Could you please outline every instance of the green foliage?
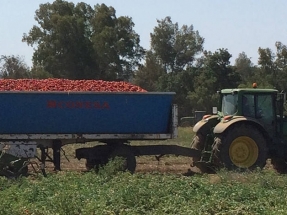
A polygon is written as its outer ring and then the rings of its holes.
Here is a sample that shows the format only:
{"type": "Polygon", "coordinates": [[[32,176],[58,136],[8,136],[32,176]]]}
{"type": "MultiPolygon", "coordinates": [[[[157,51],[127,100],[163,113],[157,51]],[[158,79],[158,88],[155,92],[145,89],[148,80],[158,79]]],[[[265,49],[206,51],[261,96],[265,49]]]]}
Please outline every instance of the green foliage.
{"type": "Polygon", "coordinates": [[[195,59],[195,56],[201,53],[203,48],[204,39],[200,36],[198,32],[194,30],[192,25],[188,26],[184,24],[179,30],[178,23],[173,23],[170,16],[162,20],[157,20],[158,26],[154,28],[154,32],[150,34],[151,38],[151,50],[161,61],[162,65],[166,72],[181,72],[185,68],[192,65],[195,59]]]}
{"type": "Polygon", "coordinates": [[[193,79],[195,76],[193,65],[196,59],[196,56],[202,52],[204,39],[200,36],[198,32],[194,30],[192,25],[188,26],[184,25],[179,29],[178,24],[171,21],[171,17],[166,17],[165,19],[157,21],[158,25],[151,34],[151,50],[147,52],[145,65],[140,68],[136,73],[134,82],[149,91],[171,91],[176,92],[174,102],[178,104],[180,116],[188,115],[192,114],[192,107],[186,98],[189,91],[193,91],[193,79]]]}
{"type": "Polygon", "coordinates": [[[176,92],[176,95],[174,99],[174,104],[178,104],[179,112],[179,117],[192,114],[192,109],[193,105],[189,103],[189,101],[187,98],[188,92],[193,91],[194,87],[194,83],[195,73],[194,69],[190,68],[188,69],[178,73],[169,73],[165,74],[160,77],[159,78],[157,83],[158,91],[169,92],[176,92]]]}
{"type": "Polygon", "coordinates": [[[259,57],[258,62],[260,70],[259,70],[257,78],[266,85],[273,87],[279,90],[283,90],[286,91],[287,89],[286,78],[287,78],[286,74],[287,70],[287,47],[280,42],[276,42],[275,45],[276,49],[276,53],[275,53],[269,48],[265,48],[267,49],[260,48],[258,49],[259,57]]]}
{"type": "Polygon", "coordinates": [[[113,80],[119,78],[127,80],[132,77],[134,69],[138,66],[140,60],[143,54],[143,50],[139,43],[139,37],[133,30],[134,24],[131,18],[127,17],[116,17],[114,8],[103,5],[96,5],[94,9],[89,5],[82,2],[75,5],[71,2],[60,0],[56,0],[52,3],[41,4],[36,13],[35,19],[38,25],[34,25],[28,34],[24,34],[23,41],[32,46],[36,46],[33,56],[34,66],[39,66],[56,78],[83,79],[98,79],[113,80]]]}
{"type": "Polygon", "coordinates": [[[33,26],[28,35],[24,33],[23,41],[32,46],[36,46],[33,56],[34,65],[41,66],[46,71],[56,78],[85,79],[95,77],[94,71],[97,67],[92,58],[93,53],[92,44],[90,40],[89,20],[93,9],[88,5],[81,3],[76,6],[72,3],[60,0],[57,0],[52,3],[41,4],[39,8],[36,12],[35,19],[38,24],[33,26]]]}
{"type": "Polygon", "coordinates": [[[140,86],[148,91],[155,91],[159,90],[160,87],[158,87],[159,83],[158,82],[160,78],[160,77],[164,76],[165,72],[161,64],[154,54],[150,51],[149,50],[146,54],[145,60],[145,64],[139,68],[139,69],[135,74],[134,83],[139,86],[140,86]]]}
{"type": "Polygon", "coordinates": [[[209,73],[209,75],[213,78],[215,78],[214,87],[215,91],[214,92],[217,90],[228,88],[236,88],[240,81],[239,75],[235,72],[233,67],[230,66],[230,59],[232,56],[228,51],[227,49],[219,49],[213,53],[209,52],[205,52],[204,64],[203,68],[205,72],[209,73]]]}
{"type": "MultiPolygon", "coordinates": [[[[241,52],[235,60],[235,70],[239,75],[242,82],[240,84],[244,85],[245,84],[252,82],[252,77],[254,76],[255,71],[256,71],[254,66],[252,62],[251,63],[251,59],[247,57],[247,56],[244,51],[242,54],[241,52]]],[[[256,82],[255,79],[253,82],[256,82]]],[[[253,85],[249,85],[249,87],[251,86],[253,85]]]]}
{"type": "MultiPolygon", "coordinates": [[[[46,178],[41,175],[21,178],[10,180],[4,177],[0,177],[0,195],[1,199],[0,214],[11,214],[16,215],[31,214],[44,215],[57,214],[61,215],[92,214],[227,214],[259,214],[266,215],[284,214],[287,209],[286,201],[287,175],[279,175],[271,169],[260,170],[251,172],[231,172],[223,169],[215,174],[197,174],[188,177],[181,175],[155,172],[151,173],[137,173],[121,172],[117,170],[121,164],[121,160],[114,160],[97,172],[91,171],[86,173],[72,172],[59,172],[55,174],[49,174],[46,178]]],[[[193,134],[192,128],[179,128],[179,138],[175,141],[183,146],[189,146],[193,134]]],[[[171,144],[173,140],[163,141],[163,144],[171,144]]],[[[182,158],[174,157],[174,163],[182,158]]]]}
{"type": "Polygon", "coordinates": [[[40,66],[34,66],[31,70],[31,78],[42,79],[51,78],[53,77],[52,74],[51,74],[44,70],[44,68],[40,66]]]}
{"type": "Polygon", "coordinates": [[[105,165],[100,167],[98,171],[97,169],[96,172],[97,174],[102,176],[106,178],[107,180],[112,178],[113,177],[117,174],[121,172],[124,169],[122,169],[125,162],[123,158],[121,157],[116,157],[113,159],[109,160],[109,162],[105,165]]]}
{"type": "Polygon", "coordinates": [[[219,97],[216,91],[226,88],[234,88],[238,85],[239,77],[238,75],[230,65],[230,61],[231,55],[226,49],[220,49],[213,53],[209,52],[205,52],[204,56],[201,60],[201,67],[197,69],[196,75],[194,79],[194,90],[188,92],[187,98],[194,110],[204,110],[208,112],[206,113],[211,113],[213,106],[218,106],[219,97]]]}
{"type": "Polygon", "coordinates": [[[104,79],[112,80],[113,79],[119,78],[127,80],[133,76],[133,72],[135,68],[139,65],[139,61],[142,59],[144,52],[143,48],[139,44],[140,40],[139,35],[133,30],[134,24],[131,17],[121,17],[117,18],[115,13],[115,9],[102,4],[103,5],[96,5],[95,10],[95,14],[92,20],[92,27],[94,30],[92,37],[93,46],[95,51],[96,57],[99,67],[100,72],[104,79]]]}
{"type": "Polygon", "coordinates": [[[2,55],[0,58],[0,74],[2,78],[20,79],[21,78],[29,78],[31,74],[30,75],[30,70],[28,66],[25,64],[23,59],[19,56],[13,56],[15,55],[10,56],[6,56],[2,55]]]}
{"type": "Polygon", "coordinates": [[[137,214],[267,214],[283,214],[287,209],[285,200],[287,196],[285,191],[287,187],[287,179],[285,175],[278,175],[271,172],[238,173],[221,171],[216,175],[195,175],[191,177],[186,177],[178,175],[162,174],[155,173],[151,174],[132,174],[119,172],[108,178],[103,174],[87,173],[83,174],[67,172],[55,175],[49,175],[47,178],[39,177],[35,179],[29,178],[23,178],[13,181],[8,180],[4,178],[0,178],[2,200],[0,208],[0,214],[60,214],[137,214]]]}

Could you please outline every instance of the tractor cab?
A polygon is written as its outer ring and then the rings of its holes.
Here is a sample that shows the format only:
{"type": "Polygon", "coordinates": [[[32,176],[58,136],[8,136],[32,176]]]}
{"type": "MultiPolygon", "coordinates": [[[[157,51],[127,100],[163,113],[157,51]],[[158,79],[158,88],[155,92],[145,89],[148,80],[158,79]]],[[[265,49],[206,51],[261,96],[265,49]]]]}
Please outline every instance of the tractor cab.
{"type": "Polygon", "coordinates": [[[221,116],[223,123],[235,120],[239,120],[241,118],[245,118],[253,123],[257,123],[264,127],[264,128],[272,138],[279,129],[279,125],[277,117],[279,115],[280,109],[278,105],[277,98],[278,91],[273,89],[264,89],[244,88],[241,89],[225,89],[220,91],[221,97],[221,112],[219,112],[220,117],[221,116]]]}

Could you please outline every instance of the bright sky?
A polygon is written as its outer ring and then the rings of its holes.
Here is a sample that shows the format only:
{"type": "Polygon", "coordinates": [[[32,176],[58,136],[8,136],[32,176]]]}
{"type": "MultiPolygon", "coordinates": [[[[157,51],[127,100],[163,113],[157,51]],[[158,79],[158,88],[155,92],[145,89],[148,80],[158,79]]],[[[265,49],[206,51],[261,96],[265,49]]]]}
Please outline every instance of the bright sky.
{"type": "MultiPolygon", "coordinates": [[[[258,48],[271,48],[275,53],[275,42],[280,41],[287,46],[287,1],[285,0],[215,0],[142,0],[81,0],[92,6],[103,3],[107,5],[115,8],[117,17],[122,16],[130,16],[135,24],[134,30],[140,35],[141,40],[141,44],[145,49],[150,49],[150,34],[157,25],[156,19],[163,19],[167,16],[171,17],[173,23],[178,22],[179,26],[186,25],[192,25],[205,40],[204,49],[213,52],[220,48],[226,48],[232,55],[231,63],[233,64],[239,53],[244,52],[250,57],[253,63],[257,65],[258,57],[258,48]]],[[[22,42],[22,37],[24,33],[28,33],[32,26],[38,23],[34,20],[35,11],[39,8],[39,4],[48,2],[52,3],[52,0],[32,0],[28,1],[18,0],[1,0],[0,15],[0,55],[19,55],[24,58],[25,62],[31,67],[32,61],[33,48],[22,42]]],[[[81,1],[69,0],[76,3],[81,1]]]]}

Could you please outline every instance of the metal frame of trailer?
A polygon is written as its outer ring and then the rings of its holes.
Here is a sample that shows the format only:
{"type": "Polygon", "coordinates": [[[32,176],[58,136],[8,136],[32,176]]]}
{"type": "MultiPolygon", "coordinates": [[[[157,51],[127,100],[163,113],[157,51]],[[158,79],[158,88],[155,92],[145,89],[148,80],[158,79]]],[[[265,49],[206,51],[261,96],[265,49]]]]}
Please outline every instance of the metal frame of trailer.
{"type": "MultiPolygon", "coordinates": [[[[61,170],[61,163],[60,154],[62,146],[75,143],[83,143],[96,141],[103,143],[91,148],[81,148],[76,150],[76,157],[79,159],[85,158],[90,166],[105,164],[109,158],[116,156],[128,157],[129,169],[132,173],[135,169],[135,156],[150,155],[158,155],[158,157],[167,154],[181,155],[192,157],[198,156],[201,154],[196,150],[175,145],[149,145],[131,146],[128,141],[137,140],[163,140],[176,138],[178,135],[178,109],[176,105],[167,106],[171,99],[164,99],[164,105],[160,104],[163,110],[156,109],[152,102],[150,108],[148,100],[152,97],[151,101],[156,102],[156,98],[161,100],[166,96],[170,97],[175,93],[117,93],[113,95],[115,93],[69,93],[55,92],[51,93],[43,92],[39,93],[31,92],[18,93],[12,92],[13,98],[9,97],[7,91],[1,94],[9,104],[0,104],[0,109],[2,106],[5,111],[9,110],[9,105],[16,104],[16,108],[8,114],[14,113],[21,104],[16,98],[24,99],[18,94],[26,94],[29,100],[26,107],[21,111],[31,116],[33,112],[28,108],[32,107],[34,100],[39,102],[34,109],[41,110],[45,101],[43,97],[39,97],[40,93],[45,97],[50,96],[54,98],[60,97],[65,99],[69,96],[75,95],[77,98],[81,95],[86,98],[89,96],[99,96],[103,99],[103,95],[112,96],[111,103],[125,98],[128,105],[127,108],[131,107],[135,111],[130,114],[140,114],[135,116],[162,127],[158,130],[153,124],[151,128],[147,127],[147,121],[143,122],[142,126],[146,126],[141,130],[151,132],[149,133],[141,133],[138,126],[136,132],[125,133],[124,131],[133,129],[132,124],[137,121],[132,118],[133,122],[125,121],[129,125],[128,129],[121,127],[118,129],[123,133],[108,133],[111,130],[107,127],[107,133],[89,133],[80,132],[60,133],[25,133],[22,131],[33,130],[33,127],[29,128],[19,127],[14,121],[15,129],[11,128],[11,124],[9,128],[1,127],[6,131],[14,131],[7,133],[3,132],[0,135],[0,146],[9,145],[11,154],[17,157],[24,157],[36,153],[37,148],[41,150],[41,155],[39,159],[41,163],[40,167],[45,176],[45,162],[48,160],[54,162],[54,170],[61,170]],[[144,106],[147,107],[152,116],[147,119],[142,116],[143,107],[138,108],[132,103],[137,95],[137,100],[143,99],[144,106]],[[150,111],[155,110],[160,116],[162,111],[164,112],[163,119],[164,123],[159,122],[160,118],[150,111]],[[48,150],[51,147],[53,151],[53,156],[49,157],[48,150]],[[18,128],[23,133],[16,133],[18,128]],[[120,99],[115,95],[121,96],[120,99]],[[42,105],[40,108],[39,101],[42,105]],[[158,131],[165,131],[163,133],[158,131]]],[[[122,109],[112,110],[112,116],[116,116],[117,112],[126,109],[123,103],[122,109]]],[[[35,118],[40,125],[42,130],[45,127],[41,124],[44,118],[39,119],[35,118]]],[[[55,115],[65,113],[60,110],[55,110],[55,115]]],[[[69,130],[69,128],[64,128],[65,124],[58,127],[63,130],[69,130]]],[[[9,116],[2,115],[6,121],[9,121],[9,116]]],[[[84,116],[87,122],[91,123],[88,117],[84,116]]],[[[75,121],[68,120],[68,124],[75,121]]],[[[32,123],[27,123],[31,126],[35,125],[32,123]]],[[[22,121],[27,119],[26,115],[22,121]]],[[[54,131],[56,128],[49,128],[54,131]]],[[[80,111],[76,113],[86,113],[80,111]]],[[[16,119],[13,115],[12,120],[16,119]]],[[[92,128],[85,126],[90,130],[92,128]]],[[[97,126],[100,130],[104,130],[97,126]]],[[[40,129],[35,127],[37,131],[40,129]]],[[[57,118],[53,123],[58,120],[57,118]]],[[[110,115],[108,117],[112,119],[110,115]]]]}

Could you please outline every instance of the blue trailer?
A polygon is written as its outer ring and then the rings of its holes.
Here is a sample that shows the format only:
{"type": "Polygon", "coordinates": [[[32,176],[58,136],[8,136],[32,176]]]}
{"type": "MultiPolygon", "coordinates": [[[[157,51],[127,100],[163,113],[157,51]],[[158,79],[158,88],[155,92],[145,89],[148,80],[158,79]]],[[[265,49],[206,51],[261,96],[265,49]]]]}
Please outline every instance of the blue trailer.
{"type": "MultiPolygon", "coordinates": [[[[110,157],[121,156],[127,159],[127,169],[133,172],[135,169],[135,156],[145,155],[168,154],[182,154],[188,156],[196,156],[197,152],[175,146],[143,146],[133,147],[126,143],[132,140],[163,140],[177,137],[177,106],[172,104],[175,93],[170,92],[164,93],[146,92],[142,93],[134,92],[25,92],[0,92],[0,137],[2,154],[10,155],[25,161],[29,158],[34,156],[38,147],[41,151],[41,156],[40,160],[42,164],[44,173],[45,160],[47,156],[46,149],[53,148],[53,161],[56,170],[60,170],[60,150],[63,145],[75,143],[84,143],[94,141],[98,141],[104,144],[91,148],[81,148],[76,151],[76,156],[79,160],[83,158],[87,160],[87,167],[91,168],[96,166],[105,164],[110,157]]],[[[0,167],[7,168],[5,161],[0,167]]]]}

